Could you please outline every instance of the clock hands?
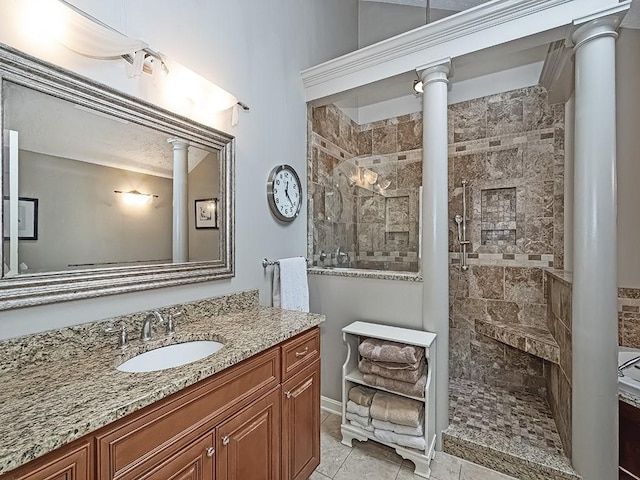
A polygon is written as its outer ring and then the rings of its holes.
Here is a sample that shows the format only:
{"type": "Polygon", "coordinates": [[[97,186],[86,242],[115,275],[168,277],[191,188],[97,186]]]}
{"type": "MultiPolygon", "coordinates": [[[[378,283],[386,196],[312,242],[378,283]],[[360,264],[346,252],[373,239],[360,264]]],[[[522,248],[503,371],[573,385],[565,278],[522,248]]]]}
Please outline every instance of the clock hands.
{"type": "Polygon", "coordinates": [[[285,190],[285,194],[290,203],[291,203],[292,207],[294,206],[293,202],[290,197],[288,191],[289,182],[286,182],[285,190]]]}

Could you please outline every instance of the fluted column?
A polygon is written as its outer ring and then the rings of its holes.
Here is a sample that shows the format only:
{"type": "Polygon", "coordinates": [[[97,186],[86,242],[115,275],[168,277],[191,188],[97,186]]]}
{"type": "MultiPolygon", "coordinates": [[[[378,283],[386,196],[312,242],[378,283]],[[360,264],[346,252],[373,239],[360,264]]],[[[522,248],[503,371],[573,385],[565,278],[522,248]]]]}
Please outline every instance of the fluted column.
{"type": "Polygon", "coordinates": [[[436,394],[435,411],[435,431],[437,435],[437,448],[441,449],[441,432],[448,427],[449,403],[449,376],[448,357],[449,353],[448,228],[448,149],[447,116],[448,78],[451,62],[447,59],[417,71],[423,83],[423,152],[422,205],[422,243],[421,248],[423,283],[423,326],[425,330],[437,333],[435,381],[436,394]]]}
{"type": "Polygon", "coordinates": [[[189,261],[189,233],[188,210],[188,149],[189,145],[186,141],[172,138],[167,141],[173,145],[173,212],[172,259],[174,263],[180,263],[189,261]]]}
{"type": "Polygon", "coordinates": [[[617,371],[617,259],[616,218],[616,144],[615,47],[617,19],[608,17],[591,21],[578,28],[572,36],[575,48],[575,129],[574,170],[574,273],[572,314],[573,371],[572,416],[573,464],[584,480],[617,479],[618,448],[617,371]]]}

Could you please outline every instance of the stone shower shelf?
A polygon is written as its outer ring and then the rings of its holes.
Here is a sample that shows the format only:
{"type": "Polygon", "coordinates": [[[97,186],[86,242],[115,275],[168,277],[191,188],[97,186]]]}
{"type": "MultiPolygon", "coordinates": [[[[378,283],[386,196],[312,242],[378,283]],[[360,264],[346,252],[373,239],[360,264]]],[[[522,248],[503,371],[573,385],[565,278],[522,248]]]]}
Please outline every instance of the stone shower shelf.
{"type": "Polygon", "coordinates": [[[557,343],[547,328],[537,327],[512,323],[496,323],[479,320],[475,320],[475,331],[483,335],[553,363],[559,364],[560,358],[560,350],[557,343]]]}

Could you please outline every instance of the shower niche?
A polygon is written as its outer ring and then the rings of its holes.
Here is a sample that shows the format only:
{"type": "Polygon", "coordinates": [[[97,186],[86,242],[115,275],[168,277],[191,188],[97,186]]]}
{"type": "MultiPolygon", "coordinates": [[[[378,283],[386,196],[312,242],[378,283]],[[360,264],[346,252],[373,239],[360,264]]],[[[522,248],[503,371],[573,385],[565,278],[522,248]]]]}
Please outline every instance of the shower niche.
{"type": "Polygon", "coordinates": [[[481,245],[491,245],[495,246],[516,244],[516,187],[512,188],[507,188],[485,189],[481,190],[481,245]]]}

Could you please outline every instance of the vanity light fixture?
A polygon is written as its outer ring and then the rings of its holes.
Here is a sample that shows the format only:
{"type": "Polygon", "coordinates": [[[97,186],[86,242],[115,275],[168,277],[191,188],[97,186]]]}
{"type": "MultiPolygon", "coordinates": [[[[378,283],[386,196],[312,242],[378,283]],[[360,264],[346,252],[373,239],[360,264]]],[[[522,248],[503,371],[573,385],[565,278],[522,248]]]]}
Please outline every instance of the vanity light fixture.
{"type": "Polygon", "coordinates": [[[114,190],[114,193],[122,195],[124,202],[131,205],[141,206],[151,202],[153,198],[158,198],[158,195],[149,194],[145,194],[138,191],[134,189],[126,192],[118,190],[114,190]]]}
{"type": "Polygon", "coordinates": [[[130,78],[139,77],[146,73],[152,76],[154,84],[160,88],[174,104],[192,103],[195,108],[208,112],[218,112],[232,108],[232,125],[238,124],[238,109],[248,111],[249,107],[227,91],[179,63],[169,59],[161,53],[154,50],[141,40],[128,37],[106,24],[76,7],[66,0],[24,0],[25,16],[31,19],[31,25],[26,27],[30,33],[35,23],[48,31],[42,40],[47,41],[53,39],[78,54],[100,60],[112,60],[120,57],[129,63],[127,71],[130,78]]]}

